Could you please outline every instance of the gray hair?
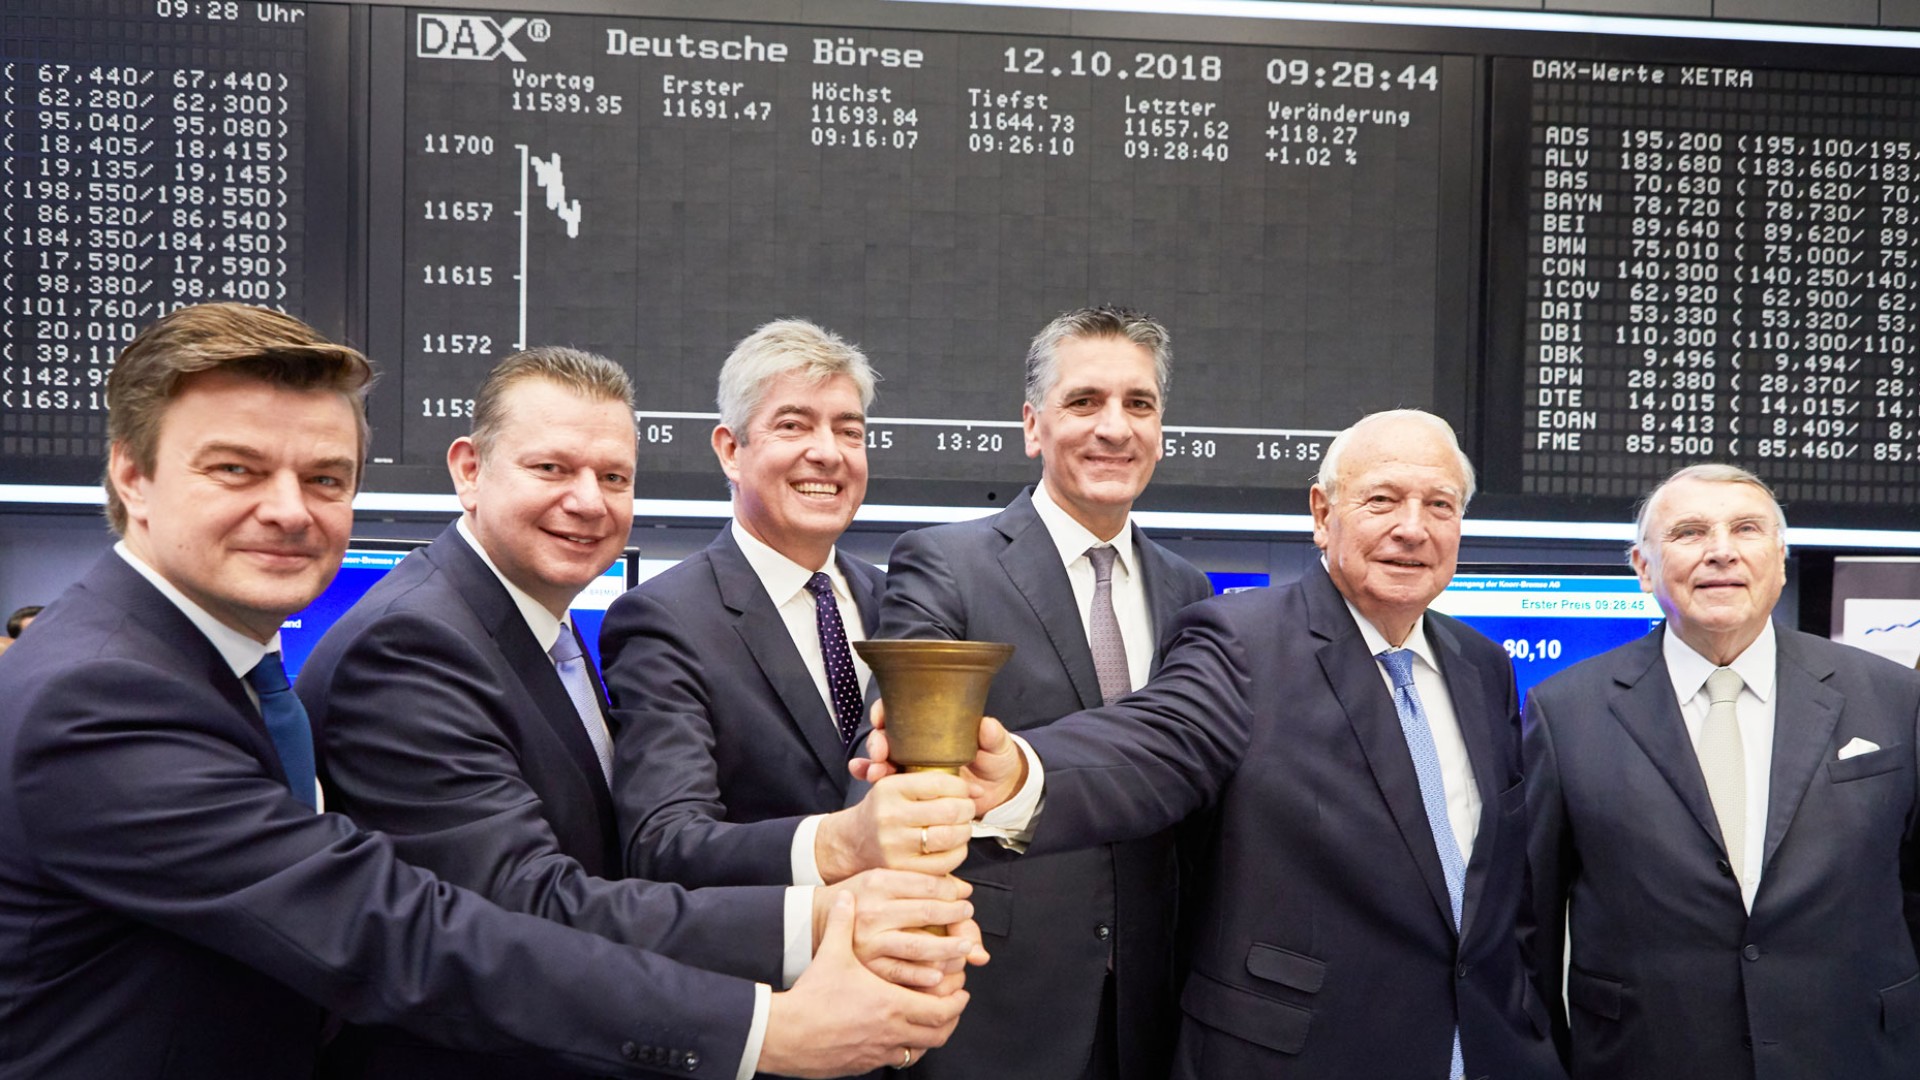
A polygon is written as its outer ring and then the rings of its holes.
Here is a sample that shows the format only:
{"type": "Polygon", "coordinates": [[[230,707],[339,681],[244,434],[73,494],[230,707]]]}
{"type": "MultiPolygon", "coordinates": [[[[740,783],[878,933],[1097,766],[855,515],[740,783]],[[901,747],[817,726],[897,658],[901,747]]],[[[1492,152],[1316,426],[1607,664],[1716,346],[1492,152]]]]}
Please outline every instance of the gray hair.
{"type": "Polygon", "coordinates": [[[1336,499],[1340,477],[1340,461],[1357,431],[1362,427],[1376,421],[1413,422],[1429,428],[1442,436],[1452,452],[1465,485],[1459,510],[1464,513],[1476,490],[1476,477],[1473,465],[1460,446],[1455,432],[1445,419],[1420,409],[1393,409],[1368,414],[1336,435],[1324,452],[1314,483],[1320,488],[1330,501],[1336,499]]]}
{"type": "Polygon", "coordinates": [[[1114,306],[1097,306],[1068,311],[1054,318],[1032,340],[1026,357],[1025,374],[1025,401],[1037,410],[1043,407],[1059,376],[1058,349],[1068,340],[1116,338],[1128,341],[1147,350],[1152,355],[1161,410],[1165,409],[1170,382],[1172,357],[1169,333],[1163,325],[1141,312],[1114,306]]]}
{"type": "Polygon", "coordinates": [[[1784,545],[1787,526],[1786,518],[1777,497],[1768,484],[1755,474],[1741,467],[1722,463],[1701,463],[1682,468],[1661,481],[1637,505],[1635,511],[1635,539],[1628,552],[1639,550],[1643,557],[1647,556],[1648,532],[1651,506],[1666,487],[1678,481],[1688,480],[1710,483],[1736,483],[1751,486],[1764,494],[1773,508],[1778,532],[1784,545]]]}
{"type": "Polygon", "coordinates": [[[799,319],[783,319],[767,323],[739,342],[725,361],[719,374],[717,400],[720,424],[728,428],[742,445],[748,441],[748,424],[764,400],[770,384],[780,376],[795,371],[818,382],[842,375],[853,381],[864,409],[871,407],[878,378],[860,348],[812,322],[799,319]]]}
{"type": "Polygon", "coordinates": [[[543,379],[593,401],[620,401],[631,411],[634,391],[629,377],[619,365],[600,355],[562,346],[540,346],[509,355],[491,370],[476,398],[470,435],[479,457],[486,460],[504,425],[507,393],[515,384],[532,379],[543,379]]]}

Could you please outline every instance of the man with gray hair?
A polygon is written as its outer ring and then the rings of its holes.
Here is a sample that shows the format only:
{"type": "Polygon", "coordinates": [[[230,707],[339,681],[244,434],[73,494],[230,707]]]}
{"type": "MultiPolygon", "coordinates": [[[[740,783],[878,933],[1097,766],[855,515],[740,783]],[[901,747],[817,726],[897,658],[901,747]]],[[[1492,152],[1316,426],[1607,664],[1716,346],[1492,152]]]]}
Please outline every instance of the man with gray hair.
{"type": "MultiPolygon", "coordinates": [[[[1426,608],[1452,578],[1474,474],[1446,422],[1422,411],[1398,410],[1365,417],[1334,439],[1310,498],[1315,540],[1325,557],[1293,585],[1225,595],[1182,611],[1153,680],[1125,699],[1010,736],[996,720],[982,721],[981,752],[966,774],[981,787],[982,822],[1038,855],[1152,834],[1199,813],[1193,880],[1182,883],[1181,931],[1191,959],[1181,996],[1173,1076],[1179,1080],[1251,1077],[1303,1080],[1391,1077],[1397,1080],[1538,1080],[1563,1076],[1548,1038],[1547,1013],[1528,961],[1524,805],[1514,684],[1505,651],[1463,624],[1426,608]]],[[[883,716],[860,772],[870,779],[888,774],[883,716]]],[[[993,933],[983,887],[975,895],[984,934],[993,933]]],[[[948,1048],[963,1048],[970,1017],[948,1048]]]]}
{"type": "Polygon", "coordinates": [[[617,746],[613,790],[629,873],[690,885],[830,884],[879,866],[946,876],[961,858],[971,812],[962,783],[947,775],[901,776],[847,809],[850,749],[861,735],[868,670],[849,647],[874,625],[882,574],[836,546],[866,494],[866,419],[876,377],[860,349],[810,322],[788,319],[766,324],[740,342],[721,368],[713,446],[732,493],[733,519],[706,548],[616,600],[603,624],[602,641],[617,746]]]}
{"type": "Polygon", "coordinates": [[[1709,464],[1683,468],[1653,490],[1640,509],[1630,561],[1667,616],[1664,627],[1543,681],[1528,697],[1524,742],[1541,959],[1559,964],[1563,924],[1571,938],[1565,1009],[1555,996],[1553,1013],[1576,1080],[1797,1080],[1820,1077],[1878,1080],[1912,1077],[1920,1060],[1920,807],[1920,675],[1885,659],[1773,624],[1771,617],[1785,583],[1785,516],[1763,480],[1734,466],[1709,464]]]}
{"type": "MultiPolygon", "coordinates": [[[[1165,327],[1141,313],[1102,306],[1062,313],[1035,336],[1026,355],[1023,418],[1026,454],[1041,459],[1041,480],[993,517],[906,533],[893,548],[877,637],[1006,641],[1017,649],[993,683],[987,709],[1017,730],[1114,699],[1147,681],[1179,609],[1212,593],[1205,575],[1142,533],[1130,516],[1162,453],[1161,425],[1170,377],[1171,347],[1165,327]]],[[[996,962],[972,980],[971,1018],[916,1075],[933,1078],[1157,1080],[1165,1075],[1176,1017],[1173,962],[1177,867],[1171,831],[1084,851],[1008,863],[986,841],[959,873],[974,883],[978,920],[996,962]]]]}
{"type": "MultiPolygon", "coordinates": [[[[954,990],[971,928],[960,882],[883,870],[825,888],[690,890],[625,876],[609,785],[613,749],[600,687],[568,615],[576,595],[614,563],[630,535],[636,444],[629,377],[600,355],[547,346],[509,356],[494,368],[476,396],[472,432],[451,444],[446,460],[464,512],[434,543],[408,556],[327,632],[300,673],[297,689],[320,736],[328,801],[364,826],[388,834],[404,857],[509,908],[760,983],[754,1008],[765,1039],[747,1044],[742,1071],[787,1072],[804,1061],[783,1062],[796,1038],[821,1047],[873,1038],[886,1028],[821,1032],[822,1017],[857,1015],[847,1004],[770,993],[802,978],[833,894],[851,891],[859,900],[853,951],[875,969],[915,987],[954,990]],[[931,922],[960,924],[955,943],[929,948],[930,936],[906,931],[931,922]]],[[[328,1075],[359,1078],[523,1078],[558,1075],[522,1060],[431,1049],[396,1029],[348,1028],[329,1049],[328,1075]]],[[[919,1007],[927,1000],[858,971],[838,993],[879,994],[864,1007],[919,1007]]],[[[881,1062],[900,1062],[932,1041],[886,1045],[881,1062]]],[[[875,1059],[831,1058],[829,1074],[875,1059]]],[[[643,1062],[688,1069],[684,1061],[643,1062]]]]}

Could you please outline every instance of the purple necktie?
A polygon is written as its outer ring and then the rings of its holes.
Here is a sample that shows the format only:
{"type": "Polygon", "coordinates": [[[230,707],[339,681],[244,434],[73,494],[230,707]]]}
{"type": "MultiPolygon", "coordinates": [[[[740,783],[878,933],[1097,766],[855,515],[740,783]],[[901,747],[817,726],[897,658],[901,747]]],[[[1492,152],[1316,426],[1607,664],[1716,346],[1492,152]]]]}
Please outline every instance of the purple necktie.
{"type": "Polygon", "coordinates": [[[850,746],[857,730],[862,709],[862,697],[857,673],[853,663],[846,634],[829,577],[824,572],[815,572],[805,585],[815,598],[816,622],[829,689],[843,746],[850,746]]]}
{"type": "Polygon", "coordinates": [[[1089,643],[1104,704],[1111,703],[1131,691],[1131,676],[1124,643],[1112,602],[1112,573],[1117,551],[1112,546],[1097,546],[1087,550],[1087,555],[1095,572],[1095,589],[1089,612],[1089,643]]]}

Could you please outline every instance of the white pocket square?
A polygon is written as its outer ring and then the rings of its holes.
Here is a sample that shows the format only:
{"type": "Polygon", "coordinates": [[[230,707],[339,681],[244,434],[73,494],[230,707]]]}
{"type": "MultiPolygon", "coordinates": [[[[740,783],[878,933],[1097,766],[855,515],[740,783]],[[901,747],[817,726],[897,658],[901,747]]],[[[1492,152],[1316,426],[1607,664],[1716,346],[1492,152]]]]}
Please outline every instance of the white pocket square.
{"type": "Polygon", "coordinates": [[[1862,738],[1854,737],[1838,751],[1837,760],[1844,760],[1881,749],[1880,745],[1862,738]]]}

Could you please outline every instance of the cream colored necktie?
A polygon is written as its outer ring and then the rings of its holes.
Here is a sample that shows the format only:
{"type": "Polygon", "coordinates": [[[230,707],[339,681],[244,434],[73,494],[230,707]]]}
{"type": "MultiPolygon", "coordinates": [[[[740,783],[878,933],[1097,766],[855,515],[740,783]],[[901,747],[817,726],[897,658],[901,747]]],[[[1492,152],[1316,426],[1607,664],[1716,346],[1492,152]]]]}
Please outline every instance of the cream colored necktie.
{"type": "Polygon", "coordinates": [[[1743,745],[1737,718],[1736,703],[1744,684],[1739,674],[1727,667],[1719,667],[1711,673],[1706,682],[1710,705],[1698,745],[1698,756],[1710,798],[1719,822],[1729,861],[1737,880],[1744,882],[1746,874],[1744,863],[1747,795],[1743,745]]]}

